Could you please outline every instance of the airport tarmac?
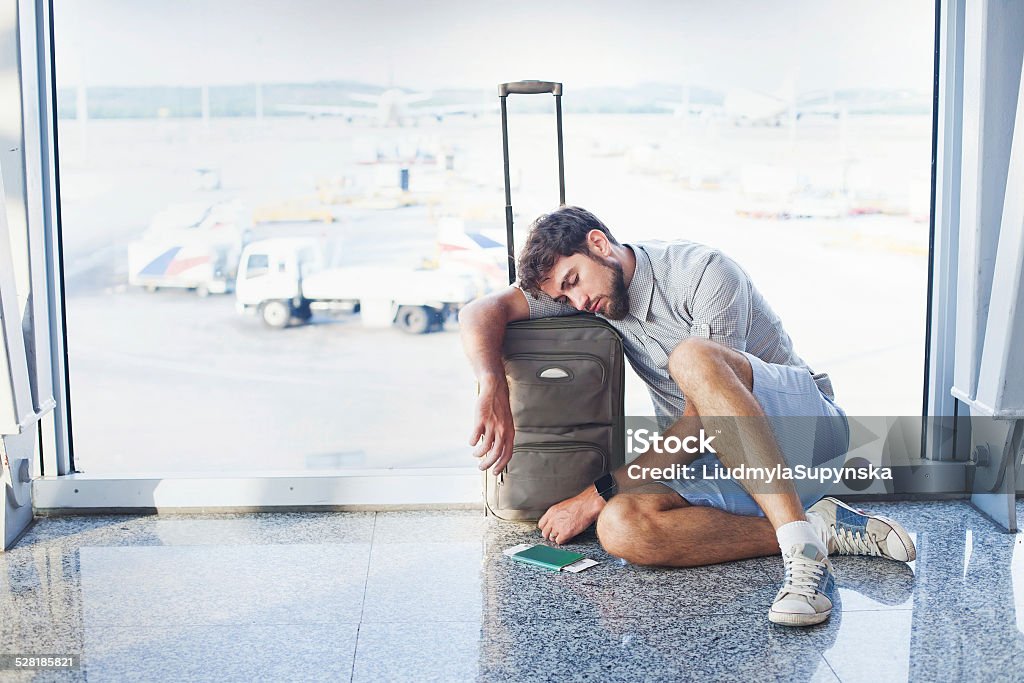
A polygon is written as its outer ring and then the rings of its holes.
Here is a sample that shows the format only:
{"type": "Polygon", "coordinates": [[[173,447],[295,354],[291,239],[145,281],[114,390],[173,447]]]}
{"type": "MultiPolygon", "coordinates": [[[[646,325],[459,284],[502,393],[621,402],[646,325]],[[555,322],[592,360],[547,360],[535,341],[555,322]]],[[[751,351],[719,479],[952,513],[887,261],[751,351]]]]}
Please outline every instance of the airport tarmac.
{"type": "MultiPolygon", "coordinates": [[[[86,130],[71,121],[61,123],[62,186],[69,345],[76,466],[89,473],[298,470],[327,471],[335,468],[460,466],[471,463],[467,440],[474,397],[474,381],[463,356],[455,323],[441,333],[412,336],[390,329],[366,329],[352,316],[276,331],[235,312],[232,295],[200,298],[186,291],[145,292],[126,286],[126,248],[157,211],[174,202],[239,199],[247,206],[313,194],[317,178],[349,174],[362,179],[399,170],[396,164],[357,164],[368,148],[451,150],[455,164],[436,203],[387,211],[335,206],[333,223],[255,225],[252,236],[313,235],[332,241],[339,265],[416,265],[433,254],[437,217],[445,213],[493,213],[483,218],[502,230],[501,148],[497,120],[486,116],[407,129],[376,129],[325,119],[174,121],[90,121],[86,130]],[[223,182],[217,191],[198,189],[195,168],[217,167],[223,182]]],[[[717,245],[739,261],[784,321],[798,352],[816,370],[831,373],[840,404],[859,415],[920,414],[922,393],[927,222],[904,215],[792,219],[741,217],[735,210],[743,190],[737,162],[746,154],[761,175],[797,173],[808,184],[832,182],[838,173],[866,187],[893,185],[889,200],[920,207],[920,175],[928,173],[928,121],[874,117],[850,122],[841,137],[836,124],[816,123],[792,130],[723,127],[711,132],[667,116],[579,116],[566,118],[567,201],[591,208],[624,240],[685,238],[717,245]]],[[[552,121],[532,114],[517,120],[510,131],[519,223],[556,203],[552,121]]],[[[631,414],[648,413],[650,402],[634,377],[626,407],[631,414]]],[[[412,166],[411,188],[437,171],[412,166]]]]}

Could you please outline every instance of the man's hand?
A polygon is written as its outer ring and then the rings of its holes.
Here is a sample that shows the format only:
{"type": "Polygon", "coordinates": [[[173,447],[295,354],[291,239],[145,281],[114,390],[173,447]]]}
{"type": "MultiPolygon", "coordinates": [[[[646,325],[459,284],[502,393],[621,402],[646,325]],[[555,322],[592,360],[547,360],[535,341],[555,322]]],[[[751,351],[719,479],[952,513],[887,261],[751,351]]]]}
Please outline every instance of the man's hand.
{"type": "Polygon", "coordinates": [[[592,484],[581,493],[569,499],[551,506],[541,518],[538,524],[544,538],[554,542],[559,545],[567,543],[595,522],[606,503],[592,484]]]}
{"type": "Polygon", "coordinates": [[[481,471],[491,468],[494,475],[500,474],[511,459],[515,430],[509,402],[509,389],[503,376],[499,381],[481,383],[480,394],[476,403],[474,429],[469,441],[470,446],[477,446],[472,455],[483,460],[477,465],[481,471]]]}

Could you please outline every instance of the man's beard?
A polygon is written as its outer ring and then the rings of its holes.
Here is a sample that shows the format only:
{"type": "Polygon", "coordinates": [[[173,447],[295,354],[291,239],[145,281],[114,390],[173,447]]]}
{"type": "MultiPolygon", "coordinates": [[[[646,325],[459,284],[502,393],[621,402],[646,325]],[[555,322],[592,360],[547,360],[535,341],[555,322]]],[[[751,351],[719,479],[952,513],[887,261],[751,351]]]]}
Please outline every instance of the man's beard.
{"type": "Polygon", "coordinates": [[[623,267],[616,260],[608,259],[603,262],[611,274],[611,283],[612,289],[608,295],[608,300],[603,315],[607,318],[618,321],[624,319],[629,312],[629,304],[628,289],[625,283],[623,267]]]}

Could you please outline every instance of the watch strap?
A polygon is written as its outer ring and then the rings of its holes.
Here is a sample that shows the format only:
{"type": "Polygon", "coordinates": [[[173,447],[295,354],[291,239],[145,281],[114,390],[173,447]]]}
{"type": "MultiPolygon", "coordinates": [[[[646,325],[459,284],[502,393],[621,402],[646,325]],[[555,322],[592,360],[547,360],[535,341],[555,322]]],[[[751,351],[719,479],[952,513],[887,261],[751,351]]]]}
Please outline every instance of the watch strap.
{"type": "Polygon", "coordinates": [[[617,486],[614,478],[610,473],[606,473],[595,481],[594,485],[599,495],[607,501],[611,499],[617,492],[617,486]]]}

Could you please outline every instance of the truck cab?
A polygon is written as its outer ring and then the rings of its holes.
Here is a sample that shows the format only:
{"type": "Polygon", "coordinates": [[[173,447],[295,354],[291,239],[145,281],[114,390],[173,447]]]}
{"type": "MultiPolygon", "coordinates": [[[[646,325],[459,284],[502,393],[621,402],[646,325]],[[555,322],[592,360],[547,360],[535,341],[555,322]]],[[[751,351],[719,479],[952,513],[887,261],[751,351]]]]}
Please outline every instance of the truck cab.
{"type": "Polygon", "coordinates": [[[309,307],[303,298],[302,286],[303,278],[323,270],[323,256],[316,240],[293,238],[276,238],[251,243],[242,251],[236,281],[236,308],[241,313],[257,313],[268,326],[278,328],[287,326],[294,317],[302,321],[310,317],[309,307]]]}

